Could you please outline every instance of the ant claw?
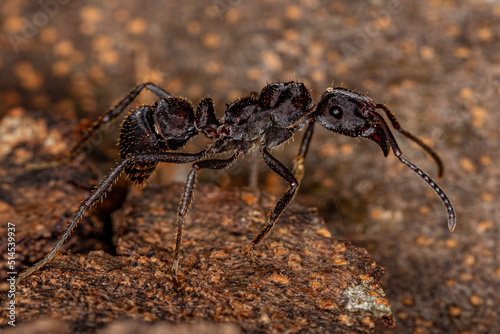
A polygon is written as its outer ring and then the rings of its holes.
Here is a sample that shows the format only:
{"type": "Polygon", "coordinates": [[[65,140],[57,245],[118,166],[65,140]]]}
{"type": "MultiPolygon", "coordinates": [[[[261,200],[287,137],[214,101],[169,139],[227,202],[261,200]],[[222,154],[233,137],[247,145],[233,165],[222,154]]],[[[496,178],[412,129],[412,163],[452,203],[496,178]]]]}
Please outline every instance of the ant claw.
{"type": "Polygon", "coordinates": [[[251,262],[260,266],[264,265],[263,264],[261,261],[256,258],[255,251],[255,247],[256,245],[253,241],[252,243],[250,255],[250,258],[251,262]]]}

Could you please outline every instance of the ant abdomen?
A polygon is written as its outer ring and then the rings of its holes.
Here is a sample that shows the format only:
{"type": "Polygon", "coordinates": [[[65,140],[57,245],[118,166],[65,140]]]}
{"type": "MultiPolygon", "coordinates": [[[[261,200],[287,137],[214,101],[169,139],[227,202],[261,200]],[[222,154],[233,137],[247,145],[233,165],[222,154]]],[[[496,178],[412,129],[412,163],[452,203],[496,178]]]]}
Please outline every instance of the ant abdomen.
{"type": "Polygon", "coordinates": [[[195,119],[193,107],[187,99],[178,97],[174,97],[166,99],[161,99],[154,104],[153,119],[155,133],[157,134],[159,142],[163,140],[166,143],[167,149],[176,150],[186,144],[189,139],[196,135],[198,131],[195,125],[195,119]]]}
{"type": "MultiPolygon", "coordinates": [[[[120,155],[121,159],[125,159],[128,155],[136,153],[141,153],[147,150],[158,151],[162,142],[158,141],[157,136],[154,130],[154,124],[152,110],[154,109],[150,106],[142,106],[130,113],[123,121],[120,133],[119,140],[120,155]]],[[[144,181],[149,177],[156,167],[157,163],[143,161],[129,166],[125,170],[128,178],[139,185],[143,185],[144,181]]]]}
{"type": "MultiPolygon", "coordinates": [[[[193,108],[189,101],[183,98],[162,98],[152,106],[144,105],[134,110],[124,119],[121,130],[119,139],[120,155],[123,159],[132,154],[142,154],[155,153],[178,149],[186,144],[189,139],[198,133],[195,125],[193,108]]],[[[157,162],[142,161],[130,165],[125,168],[128,178],[139,185],[143,185],[144,181],[150,176],[156,167],[157,162]]]]}

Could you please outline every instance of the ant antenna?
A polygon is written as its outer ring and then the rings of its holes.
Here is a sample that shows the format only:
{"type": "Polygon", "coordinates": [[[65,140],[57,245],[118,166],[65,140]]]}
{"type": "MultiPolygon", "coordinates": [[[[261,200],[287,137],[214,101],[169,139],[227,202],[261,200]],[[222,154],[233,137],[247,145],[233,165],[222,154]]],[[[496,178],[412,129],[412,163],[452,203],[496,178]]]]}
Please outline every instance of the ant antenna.
{"type": "MultiPolygon", "coordinates": [[[[440,187],[435,182],[431,177],[411,162],[403,157],[400,149],[396,141],[387,124],[381,115],[372,110],[367,110],[369,114],[375,118],[379,122],[375,125],[381,126],[387,136],[387,140],[391,146],[394,153],[399,160],[411,169],[427,182],[440,198],[444,204],[448,212],[448,226],[450,231],[454,231],[456,224],[456,214],[450,200],[440,187]]],[[[419,139],[411,135],[409,138],[414,140],[421,145],[425,150],[426,145],[422,143],[419,139]]],[[[403,129],[395,127],[395,124],[399,126],[394,116],[392,115],[391,121],[395,128],[400,131],[403,129]]],[[[383,105],[383,110],[390,113],[389,109],[383,105]]],[[[438,156],[437,160],[439,166],[441,161],[438,156]]],[[[377,105],[378,108],[381,105],[377,105]]],[[[429,148],[433,152],[433,151],[429,148]]]]}
{"type": "Polygon", "coordinates": [[[420,139],[403,129],[402,129],[395,116],[395,114],[390,111],[388,107],[382,104],[377,104],[375,107],[383,110],[391,122],[394,128],[404,135],[408,138],[416,143],[423,149],[434,159],[438,166],[438,178],[442,178],[444,171],[444,166],[441,159],[437,153],[420,139]]]}

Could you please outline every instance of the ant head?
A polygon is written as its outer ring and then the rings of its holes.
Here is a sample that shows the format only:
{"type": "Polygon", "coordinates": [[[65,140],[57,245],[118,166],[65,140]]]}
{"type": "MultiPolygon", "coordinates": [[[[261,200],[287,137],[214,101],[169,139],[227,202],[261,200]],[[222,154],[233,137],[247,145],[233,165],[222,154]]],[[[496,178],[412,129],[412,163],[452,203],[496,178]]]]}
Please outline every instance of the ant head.
{"type": "Polygon", "coordinates": [[[347,136],[355,137],[360,136],[369,138],[376,142],[381,148],[386,157],[389,152],[389,139],[385,130],[380,122],[385,122],[375,111],[376,105],[372,99],[368,97],[340,87],[328,88],[321,98],[314,114],[314,120],[327,129],[347,136]]]}
{"type": "Polygon", "coordinates": [[[353,137],[360,136],[368,138],[376,142],[382,149],[386,157],[391,148],[398,159],[417,174],[428,183],[439,196],[448,211],[448,225],[451,232],[455,228],[456,222],[456,215],[453,206],[448,198],[439,186],[424,172],[418,167],[408,160],[403,157],[400,149],[395,139],[383,117],[374,109],[381,109],[386,113],[394,128],[419,145],[435,159],[438,165],[440,174],[442,174],[442,162],[436,153],[429,147],[419,139],[401,128],[395,117],[385,105],[375,104],[373,100],[368,97],[352,91],[342,88],[329,88],[323,95],[313,115],[314,120],[329,130],[353,137]]]}
{"type": "Polygon", "coordinates": [[[167,144],[172,150],[182,146],[193,136],[198,132],[195,126],[193,107],[187,99],[175,97],[159,100],[155,105],[153,116],[155,131],[167,144]]]}
{"type": "Polygon", "coordinates": [[[311,111],[314,103],[308,90],[303,83],[296,83],[292,81],[287,83],[277,82],[269,84],[262,89],[259,96],[259,106],[264,110],[268,110],[272,111],[270,114],[275,124],[280,127],[287,128],[302,128],[307,122],[307,117],[303,117],[311,111]]]}

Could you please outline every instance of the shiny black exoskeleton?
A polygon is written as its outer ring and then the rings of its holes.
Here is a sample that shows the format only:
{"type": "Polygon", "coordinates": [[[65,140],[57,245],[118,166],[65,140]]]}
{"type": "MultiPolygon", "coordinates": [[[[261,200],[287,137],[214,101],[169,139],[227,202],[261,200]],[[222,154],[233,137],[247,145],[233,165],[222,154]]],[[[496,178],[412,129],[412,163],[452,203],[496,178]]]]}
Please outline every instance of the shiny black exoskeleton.
{"type": "Polygon", "coordinates": [[[302,83],[290,82],[275,82],[264,87],[260,93],[244,97],[228,105],[223,121],[217,120],[212,99],[206,98],[200,102],[195,113],[192,104],[186,99],[172,96],[154,84],[148,83],[139,85],[105,115],[97,121],[64,161],[71,160],[82,152],[87,141],[100,127],[116,118],[145,87],[158,96],[159,100],[153,104],[139,107],[130,113],[123,122],[119,141],[121,161],[79,208],[54,247],[44,258],[19,276],[17,282],[49,262],[70,234],[85,211],[91,207],[104,196],[122,172],[139,185],[143,185],[159,162],[174,163],[193,163],[184,188],[178,213],[176,245],[172,271],[175,280],[179,263],[184,219],[190,206],[196,181],[196,172],[201,169],[223,169],[256,146],[268,167],[283,178],[290,185],[269,214],[267,224],[252,241],[252,250],[273,227],[278,218],[294,196],[304,172],[304,162],[313,132],[314,122],[319,123],[328,130],[352,137],[364,137],[372,140],[380,146],[386,157],[392,149],[397,158],[424,179],[440,197],[448,212],[448,222],[450,230],[454,230],[456,219],[454,209],[449,199],[437,184],[427,174],[403,157],[400,149],[386,122],[376,109],[383,110],[394,128],[418,144],[432,156],[438,164],[440,177],[444,168],[437,154],[419,139],[401,128],[394,115],[385,105],[377,104],[369,97],[341,87],[326,89],[316,108],[307,88],[302,83]],[[288,141],[296,131],[308,126],[301,141],[299,153],[295,160],[293,172],[271,154],[270,150],[288,141]],[[200,132],[214,141],[207,148],[197,153],[185,153],[175,152],[200,132]],[[205,158],[224,154],[230,154],[229,158],[205,158]]]}
{"type": "MultiPolygon", "coordinates": [[[[158,153],[177,150],[185,145],[189,139],[201,132],[210,138],[215,135],[218,124],[211,99],[202,100],[197,111],[196,118],[191,104],[187,99],[176,97],[167,97],[159,100],[151,106],[147,105],[140,106],[126,117],[122,125],[119,140],[120,155],[121,159],[126,159],[129,155],[158,153]]],[[[158,161],[141,160],[125,166],[125,171],[130,179],[142,186],[157,166],[158,161]]]]}

